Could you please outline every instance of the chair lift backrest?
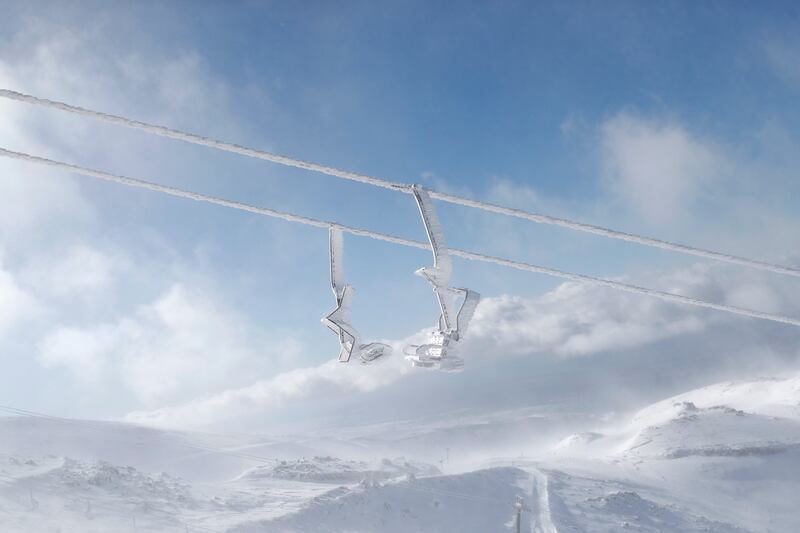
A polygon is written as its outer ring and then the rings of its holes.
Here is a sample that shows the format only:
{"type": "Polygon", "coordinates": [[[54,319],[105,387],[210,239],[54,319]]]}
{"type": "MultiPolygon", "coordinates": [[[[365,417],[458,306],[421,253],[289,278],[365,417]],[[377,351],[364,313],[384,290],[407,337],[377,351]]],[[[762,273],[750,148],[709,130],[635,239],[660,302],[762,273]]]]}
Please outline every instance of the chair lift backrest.
{"type": "Polygon", "coordinates": [[[336,228],[329,228],[329,235],[330,274],[332,289],[338,302],[340,302],[345,291],[346,284],[344,270],[344,251],[343,234],[341,230],[336,228]]]}
{"type": "Polygon", "coordinates": [[[458,314],[457,321],[457,329],[462,335],[466,332],[481,298],[480,294],[470,289],[462,289],[465,293],[465,297],[458,314]]]}
{"type": "Polygon", "coordinates": [[[353,354],[360,346],[360,335],[351,323],[351,301],[356,290],[345,282],[344,265],[344,248],[342,231],[336,228],[330,228],[329,235],[330,269],[331,286],[337,303],[336,308],[321,321],[338,336],[341,348],[339,356],[339,362],[348,362],[353,354]]]}
{"type": "Polygon", "coordinates": [[[441,286],[448,286],[453,271],[452,260],[448,252],[448,248],[442,227],[428,193],[424,189],[417,185],[413,185],[412,188],[425,228],[432,250],[434,258],[434,268],[440,277],[437,280],[441,286]]]}
{"type": "Polygon", "coordinates": [[[432,284],[437,297],[441,312],[440,328],[444,331],[454,330],[457,326],[456,318],[457,314],[455,302],[456,296],[448,286],[453,272],[452,259],[449,254],[444,232],[428,193],[418,185],[413,185],[412,190],[416,200],[431,247],[434,258],[434,266],[421,268],[416,273],[426,279],[432,284]]]}

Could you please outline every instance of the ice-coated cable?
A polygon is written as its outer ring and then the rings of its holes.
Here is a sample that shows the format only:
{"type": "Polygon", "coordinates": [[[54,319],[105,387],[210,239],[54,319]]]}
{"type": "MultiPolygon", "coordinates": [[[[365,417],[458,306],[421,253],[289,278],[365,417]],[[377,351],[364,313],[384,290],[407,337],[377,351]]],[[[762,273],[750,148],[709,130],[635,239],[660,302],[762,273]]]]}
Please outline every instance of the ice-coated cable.
{"type": "MultiPolygon", "coordinates": [[[[411,185],[397,182],[290,157],[136,120],[6,89],[0,89],[0,97],[59,110],[147,132],[152,134],[272,162],[278,164],[312,171],[335,177],[405,193],[412,194],[411,185]]],[[[605,237],[752,268],[800,278],[800,269],[796,268],[672,242],[540,213],[536,213],[507,207],[437,191],[429,190],[429,197],[445,202],[527,220],[532,222],[551,225],[605,237]]]]}
{"type": "MultiPolygon", "coordinates": [[[[117,175],[98,170],[32,155],[0,148],[0,156],[21,160],[125,185],[154,191],[170,195],[223,206],[244,211],[268,216],[320,228],[337,228],[344,232],[381,241],[425,250],[429,250],[429,243],[404,238],[373,231],[252,205],[132,178],[117,175]]],[[[647,288],[612,280],[584,275],[464,250],[451,248],[448,253],[465,259],[495,264],[526,271],[544,274],[581,283],[599,285],[626,292],[654,297],[662,300],[692,305],[800,327],[800,319],[728,305],[709,302],[682,295],[647,288]]]]}

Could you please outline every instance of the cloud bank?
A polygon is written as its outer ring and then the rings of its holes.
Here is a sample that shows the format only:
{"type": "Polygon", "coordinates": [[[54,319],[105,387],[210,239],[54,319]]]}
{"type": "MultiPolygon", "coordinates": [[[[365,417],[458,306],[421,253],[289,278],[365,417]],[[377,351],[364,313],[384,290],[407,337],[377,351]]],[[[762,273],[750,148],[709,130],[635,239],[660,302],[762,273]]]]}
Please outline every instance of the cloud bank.
{"type": "MultiPolygon", "coordinates": [[[[571,283],[565,283],[540,297],[529,299],[508,295],[485,298],[479,306],[463,350],[466,365],[484,364],[492,360],[589,357],[598,354],[638,350],[645,359],[663,351],[650,349],[659,343],[703,333],[714,335],[724,334],[714,328],[732,326],[743,321],[749,330],[768,332],[772,325],[728,315],[621,293],[603,288],[571,283]]],[[[211,428],[241,418],[268,418],[278,412],[308,402],[324,403],[332,398],[369,392],[386,387],[404,388],[405,378],[427,372],[409,368],[399,353],[405,341],[397,341],[391,358],[373,366],[343,365],[333,360],[318,366],[296,369],[246,387],[231,390],[170,407],[130,413],[126,421],[169,427],[211,428]]],[[[713,297],[754,307],[764,303],[785,312],[798,312],[797,307],[781,288],[781,280],[763,283],[750,279],[750,286],[760,290],[742,290],[747,274],[732,275],[723,268],[697,265],[688,269],[660,276],[650,282],[664,288],[692,296],[713,297]]],[[[741,349],[758,351],[764,339],[759,333],[741,349]]],[[[428,394],[433,405],[439,392],[434,383],[433,387],[413,394],[428,394]]],[[[592,362],[587,360],[586,368],[591,370],[592,362]]]]}

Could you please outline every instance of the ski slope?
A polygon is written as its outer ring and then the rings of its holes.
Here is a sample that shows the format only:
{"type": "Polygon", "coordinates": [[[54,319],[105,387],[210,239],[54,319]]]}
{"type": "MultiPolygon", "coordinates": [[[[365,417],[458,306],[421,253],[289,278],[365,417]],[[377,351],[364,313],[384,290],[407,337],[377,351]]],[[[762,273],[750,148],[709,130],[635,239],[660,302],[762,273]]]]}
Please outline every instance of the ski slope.
{"type": "Polygon", "coordinates": [[[345,428],[333,438],[321,433],[279,437],[214,435],[157,430],[128,424],[20,417],[0,419],[0,530],[4,532],[66,531],[387,532],[441,531],[476,532],[513,530],[516,497],[523,498],[522,530],[530,533],[639,531],[644,532],[791,532],[800,530],[795,496],[800,493],[800,380],[795,377],[714,384],[659,401],[606,423],[594,417],[565,416],[558,434],[558,411],[529,409],[345,428]],[[546,429],[539,444],[514,453],[510,428],[546,429]],[[456,459],[432,460],[446,446],[456,459]]]}

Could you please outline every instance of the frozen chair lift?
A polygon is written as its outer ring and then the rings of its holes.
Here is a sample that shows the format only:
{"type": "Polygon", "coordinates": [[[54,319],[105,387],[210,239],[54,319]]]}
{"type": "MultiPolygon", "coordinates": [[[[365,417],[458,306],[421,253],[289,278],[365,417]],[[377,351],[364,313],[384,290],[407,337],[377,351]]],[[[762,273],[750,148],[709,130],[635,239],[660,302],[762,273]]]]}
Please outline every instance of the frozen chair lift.
{"type": "Polygon", "coordinates": [[[417,185],[413,185],[413,191],[426,231],[434,257],[434,266],[419,268],[415,273],[424,278],[431,284],[436,295],[441,312],[437,328],[432,331],[424,344],[407,346],[403,349],[407,359],[415,366],[450,371],[460,371],[463,367],[463,360],[455,354],[458,343],[465,334],[480,298],[477,292],[464,288],[453,288],[449,286],[453,268],[442,228],[427,192],[417,185]]]}
{"type": "Polygon", "coordinates": [[[391,352],[391,347],[385,344],[379,343],[361,344],[360,335],[351,323],[351,302],[356,290],[344,281],[343,248],[343,235],[340,229],[332,228],[329,231],[331,284],[336,300],[336,308],[320,321],[338,336],[341,348],[338,360],[343,363],[349,362],[352,357],[357,356],[363,364],[369,363],[391,352]]]}

